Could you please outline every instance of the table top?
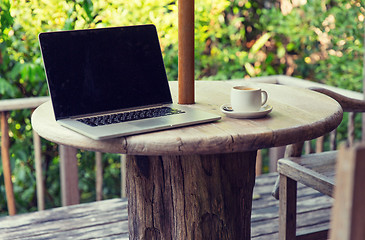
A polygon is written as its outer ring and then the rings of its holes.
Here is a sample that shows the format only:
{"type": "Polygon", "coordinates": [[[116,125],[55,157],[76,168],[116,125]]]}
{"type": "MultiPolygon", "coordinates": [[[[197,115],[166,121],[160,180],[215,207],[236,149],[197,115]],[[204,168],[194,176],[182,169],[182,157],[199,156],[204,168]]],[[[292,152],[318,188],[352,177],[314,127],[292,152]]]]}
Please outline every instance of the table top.
{"type": "MultiPolygon", "coordinates": [[[[148,133],[99,141],[91,139],[59,125],[54,118],[51,101],[44,103],[35,110],[32,116],[32,125],[35,131],[42,137],[56,143],[87,150],[114,153],[124,153],[134,155],[162,155],[207,154],[240,152],[285,145],[316,138],[336,128],[342,120],[342,109],[336,101],[322,94],[302,88],[291,87],[282,85],[257,83],[257,85],[268,92],[269,98],[267,103],[273,107],[272,112],[264,118],[254,119],[236,119],[227,117],[220,110],[220,106],[230,102],[230,90],[232,86],[244,84],[245,80],[230,80],[226,81],[196,81],[195,88],[196,103],[189,106],[221,115],[222,119],[216,122],[148,133]]],[[[169,82],[174,101],[177,102],[178,82],[169,82]]]]}

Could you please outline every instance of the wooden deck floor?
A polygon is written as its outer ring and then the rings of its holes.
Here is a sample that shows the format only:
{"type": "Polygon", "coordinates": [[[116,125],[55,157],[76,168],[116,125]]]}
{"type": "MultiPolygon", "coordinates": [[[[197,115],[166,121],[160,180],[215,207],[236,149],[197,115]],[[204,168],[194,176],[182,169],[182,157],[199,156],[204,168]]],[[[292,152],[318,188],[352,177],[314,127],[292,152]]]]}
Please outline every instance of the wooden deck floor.
{"type": "MultiPolygon", "coordinates": [[[[119,239],[128,240],[127,199],[114,199],[103,201],[58,208],[44,211],[7,217],[0,218],[0,239],[119,239]]],[[[271,196],[272,187],[276,179],[277,174],[267,174],[257,178],[254,195],[252,218],[252,239],[269,240],[277,239],[278,219],[278,201],[271,196]]],[[[330,210],[332,203],[332,199],[317,192],[303,186],[299,186],[298,197],[298,229],[305,230],[329,225],[330,210]]]]}
{"type": "MultiPolygon", "coordinates": [[[[253,201],[251,223],[251,239],[264,240],[268,239],[269,240],[278,239],[278,217],[279,201],[271,196],[271,192],[278,174],[274,173],[272,174],[266,174],[257,178],[254,190],[254,198],[257,193],[257,199],[253,201]]],[[[329,226],[330,213],[333,199],[301,184],[298,184],[297,205],[297,209],[298,213],[297,218],[297,231],[306,232],[315,229],[319,229],[328,228],[329,226]]]]}

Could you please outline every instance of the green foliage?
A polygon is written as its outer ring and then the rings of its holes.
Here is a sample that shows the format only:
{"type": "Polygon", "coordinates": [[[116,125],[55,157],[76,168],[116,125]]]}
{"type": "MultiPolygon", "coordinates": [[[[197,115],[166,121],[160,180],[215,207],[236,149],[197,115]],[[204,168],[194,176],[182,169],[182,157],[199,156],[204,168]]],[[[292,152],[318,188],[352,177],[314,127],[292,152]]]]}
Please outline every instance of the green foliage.
{"type": "MultiPolygon", "coordinates": [[[[304,4],[295,6],[289,0],[286,6],[280,6],[279,1],[251,0],[195,0],[195,78],[216,80],[240,78],[278,74],[287,74],[357,91],[362,90],[362,74],[364,46],[364,23],[365,8],[363,0],[307,0],[304,4]]],[[[176,80],[178,76],[177,0],[138,0],[128,1],[106,0],[0,0],[0,99],[47,95],[47,88],[38,41],[38,34],[45,31],[66,30],[154,23],[157,27],[169,81],[176,80]]],[[[30,110],[12,112],[9,119],[11,142],[11,161],[15,194],[19,212],[36,210],[35,184],[30,110]]],[[[42,139],[44,177],[46,186],[46,207],[52,207],[61,205],[60,195],[58,146],[42,139]]],[[[79,151],[78,157],[81,197],[83,202],[95,199],[94,153],[79,151]]],[[[104,175],[104,197],[108,198],[120,195],[120,163],[118,155],[105,154],[103,159],[104,175]]],[[[6,211],[5,195],[1,164],[0,167],[0,213],[6,211]]],[[[341,126],[339,136],[345,134],[341,126]]]]}
{"type": "Polygon", "coordinates": [[[287,70],[292,65],[290,74],[346,89],[360,91],[362,90],[362,80],[363,56],[364,48],[363,44],[364,34],[364,1],[359,0],[343,1],[345,0],[329,1],[320,1],[310,0],[305,5],[293,9],[289,14],[285,15],[277,8],[263,9],[263,16],[259,19],[262,26],[273,34],[272,42],[282,54],[277,54],[281,61],[287,63],[287,70]]]}

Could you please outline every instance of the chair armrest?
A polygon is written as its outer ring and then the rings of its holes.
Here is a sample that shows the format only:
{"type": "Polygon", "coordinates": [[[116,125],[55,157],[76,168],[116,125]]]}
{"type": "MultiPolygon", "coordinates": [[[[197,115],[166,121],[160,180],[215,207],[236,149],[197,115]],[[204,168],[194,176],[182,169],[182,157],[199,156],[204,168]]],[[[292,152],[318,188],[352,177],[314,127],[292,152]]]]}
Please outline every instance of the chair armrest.
{"type": "Polygon", "coordinates": [[[284,158],[278,160],[278,172],[298,182],[315,189],[327,195],[332,196],[333,194],[334,183],[335,167],[336,159],[337,155],[337,151],[330,151],[321,153],[304,155],[301,157],[284,158]]]}
{"type": "Polygon", "coordinates": [[[328,96],[336,100],[341,106],[345,112],[365,112],[365,101],[347,97],[345,96],[325,88],[312,87],[308,89],[310,89],[314,91],[319,92],[328,96]]]}

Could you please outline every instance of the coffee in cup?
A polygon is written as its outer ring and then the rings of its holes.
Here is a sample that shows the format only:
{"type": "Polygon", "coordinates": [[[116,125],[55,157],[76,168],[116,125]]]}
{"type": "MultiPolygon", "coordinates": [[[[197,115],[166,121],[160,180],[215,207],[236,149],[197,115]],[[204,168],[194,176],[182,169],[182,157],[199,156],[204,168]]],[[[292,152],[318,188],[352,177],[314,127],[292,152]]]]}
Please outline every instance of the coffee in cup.
{"type": "Polygon", "coordinates": [[[234,112],[254,112],[260,110],[261,107],[267,102],[268,96],[267,92],[256,87],[250,86],[236,86],[231,89],[231,106],[234,112]]]}

